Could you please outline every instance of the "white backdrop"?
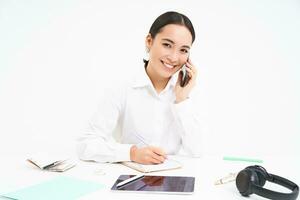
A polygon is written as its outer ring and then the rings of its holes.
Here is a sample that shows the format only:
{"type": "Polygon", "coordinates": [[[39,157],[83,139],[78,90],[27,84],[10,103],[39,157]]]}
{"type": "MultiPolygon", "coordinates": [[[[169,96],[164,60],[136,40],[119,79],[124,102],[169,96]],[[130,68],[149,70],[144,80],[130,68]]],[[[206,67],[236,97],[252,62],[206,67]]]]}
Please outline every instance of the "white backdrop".
{"type": "Polygon", "coordinates": [[[300,2],[296,0],[254,0],[250,1],[228,0],[185,1],[179,0],[160,1],[156,0],[151,1],[139,0],[133,1],[111,0],[106,2],[95,0],[84,1],[56,0],[42,1],[38,0],[24,1],[0,0],[0,151],[6,153],[19,153],[35,151],[41,148],[53,149],[68,148],[74,150],[75,140],[95,109],[105,89],[113,86],[141,66],[144,53],[144,39],[154,19],[163,12],[173,10],[181,12],[190,17],[196,29],[196,40],[193,46],[191,58],[199,70],[199,85],[202,99],[199,103],[204,121],[204,147],[206,154],[229,155],[248,155],[255,156],[297,154],[296,148],[300,140],[300,111],[299,107],[300,97],[300,2]]]}

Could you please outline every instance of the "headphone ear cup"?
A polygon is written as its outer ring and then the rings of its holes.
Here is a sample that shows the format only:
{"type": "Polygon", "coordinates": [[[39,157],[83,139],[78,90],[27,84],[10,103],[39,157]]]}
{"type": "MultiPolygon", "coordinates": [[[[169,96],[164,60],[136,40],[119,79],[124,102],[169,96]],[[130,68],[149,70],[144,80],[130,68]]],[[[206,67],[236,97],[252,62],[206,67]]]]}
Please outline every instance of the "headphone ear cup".
{"type": "Polygon", "coordinates": [[[247,168],[239,172],[236,178],[236,184],[237,188],[242,196],[248,196],[252,194],[253,194],[252,189],[252,185],[255,184],[259,185],[258,177],[255,171],[251,169],[247,168]]]}
{"type": "Polygon", "coordinates": [[[255,171],[258,178],[257,181],[258,179],[257,185],[261,186],[262,187],[264,186],[266,182],[266,178],[267,176],[266,171],[265,171],[261,168],[258,166],[252,166],[245,168],[248,169],[255,171]]]}
{"type": "Polygon", "coordinates": [[[265,185],[266,181],[266,176],[265,172],[260,169],[256,169],[258,170],[255,170],[258,177],[258,185],[262,187],[265,185]]]}

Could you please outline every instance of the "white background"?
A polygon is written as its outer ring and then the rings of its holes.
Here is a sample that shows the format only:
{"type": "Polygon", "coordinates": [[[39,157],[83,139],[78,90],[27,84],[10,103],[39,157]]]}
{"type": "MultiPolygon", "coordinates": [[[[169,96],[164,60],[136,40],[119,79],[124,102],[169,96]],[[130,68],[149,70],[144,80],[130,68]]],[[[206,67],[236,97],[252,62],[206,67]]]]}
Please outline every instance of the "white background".
{"type": "Polygon", "coordinates": [[[114,0],[106,1],[91,0],[85,1],[70,0],[44,1],[37,0],[25,1],[0,0],[0,153],[25,153],[42,149],[56,149],[67,148],[73,152],[76,138],[94,111],[105,89],[115,85],[132,74],[136,69],[143,66],[142,59],[145,54],[144,39],[154,19],[163,12],[173,10],[186,14],[192,21],[196,30],[196,40],[193,46],[191,58],[198,68],[201,101],[198,106],[202,111],[204,134],[205,153],[217,155],[249,155],[254,156],[300,154],[296,150],[300,140],[300,78],[300,2],[296,0],[253,0],[249,1],[237,0],[178,1],[174,0],[161,1],[155,0],[118,1],[114,0]]]}

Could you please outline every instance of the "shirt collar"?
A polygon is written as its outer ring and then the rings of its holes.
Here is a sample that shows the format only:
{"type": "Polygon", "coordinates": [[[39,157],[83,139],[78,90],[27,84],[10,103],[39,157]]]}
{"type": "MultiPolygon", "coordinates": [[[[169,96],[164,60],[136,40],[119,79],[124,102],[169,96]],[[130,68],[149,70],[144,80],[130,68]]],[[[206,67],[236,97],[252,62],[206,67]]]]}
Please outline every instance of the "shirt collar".
{"type": "MultiPolygon", "coordinates": [[[[141,67],[136,74],[133,82],[132,87],[137,88],[141,87],[150,86],[152,85],[152,83],[144,67],[141,67]]],[[[179,73],[177,73],[173,75],[169,81],[165,89],[171,86],[175,87],[177,80],[177,74],[179,73]]]]}

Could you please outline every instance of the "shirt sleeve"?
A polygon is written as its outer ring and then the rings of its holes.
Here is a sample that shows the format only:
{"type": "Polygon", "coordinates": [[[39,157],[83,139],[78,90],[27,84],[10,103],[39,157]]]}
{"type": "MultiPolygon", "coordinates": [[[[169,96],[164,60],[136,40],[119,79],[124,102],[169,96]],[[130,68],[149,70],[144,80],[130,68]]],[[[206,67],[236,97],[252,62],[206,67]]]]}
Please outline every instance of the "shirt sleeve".
{"type": "Polygon", "coordinates": [[[198,97],[196,93],[198,91],[193,91],[193,96],[191,96],[185,100],[177,104],[173,103],[171,104],[171,108],[179,134],[181,135],[182,146],[179,153],[194,157],[199,157],[203,155],[202,133],[201,124],[201,120],[199,108],[199,105],[197,105],[197,101],[198,97]]]}
{"type": "Polygon", "coordinates": [[[87,128],[83,132],[82,136],[77,139],[77,154],[81,160],[86,160],[100,162],[111,162],[130,161],[130,152],[131,144],[122,144],[116,141],[113,135],[119,121],[122,116],[122,112],[124,104],[125,93],[120,91],[107,92],[104,99],[99,105],[97,110],[89,122],[87,128]]]}

